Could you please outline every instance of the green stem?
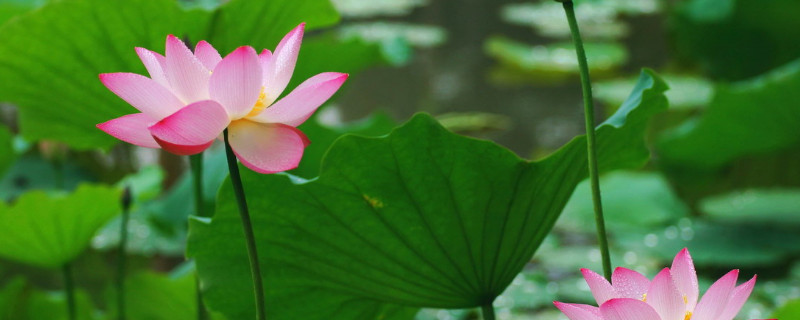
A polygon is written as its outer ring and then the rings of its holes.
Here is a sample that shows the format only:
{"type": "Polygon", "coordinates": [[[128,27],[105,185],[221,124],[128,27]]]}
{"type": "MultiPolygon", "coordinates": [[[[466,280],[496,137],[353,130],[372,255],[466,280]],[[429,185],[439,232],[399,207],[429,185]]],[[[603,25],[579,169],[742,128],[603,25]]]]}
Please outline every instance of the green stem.
{"type": "Polygon", "coordinates": [[[193,180],[193,185],[195,208],[195,214],[200,217],[206,217],[205,208],[203,198],[203,152],[198,154],[192,155],[189,157],[190,161],[191,169],[193,180]]]}
{"type": "Polygon", "coordinates": [[[265,320],[266,318],[264,299],[264,294],[261,275],[257,253],[256,244],[247,205],[236,157],[231,148],[228,136],[228,131],[226,128],[223,133],[225,144],[227,160],[231,180],[236,197],[239,210],[245,235],[251,270],[251,274],[254,288],[256,309],[256,318],[259,320],[265,320]]]}
{"type": "Polygon", "coordinates": [[[576,49],[579,65],[584,107],[588,157],[589,167],[589,172],[598,239],[602,257],[602,263],[604,275],[610,282],[611,279],[611,265],[608,242],[605,226],[599,183],[599,176],[597,160],[596,143],[594,127],[594,110],[591,83],[586,55],[575,15],[573,2],[570,0],[562,2],[569,24],[572,37],[576,49]]]}
{"type": "Polygon", "coordinates": [[[481,306],[483,318],[483,320],[495,320],[495,314],[493,306],[491,302],[481,306]]]}
{"type": "Polygon", "coordinates": [[[70,264],[67,263],[62,266],[62,272],[64,280],[64,288],[66,296],[67,304],[68,320],[76,320],[76,312],[74,292],[74,283],[70,264]]]}
{"type": "Polygon", "coordinates": [[[116,284],[117,288],[118,320],[126,320],[125,303],[125,295],[124,284],[126,261],[126,253],[128,234],[129,211],[132,201],[131,192],[129,187],[126,187],[123,193],[121,201],[122,207],[122,213],[120,227],[120,238],[118,250],[117,267],[117,275],[116,284]]]}
{"type": "MultiPolygon", "coordinates": [[[[205,208],[203,194],[203,153],[201,153],[189,156],[193,181],[193,185],[195,208],[195,215],[201,217],[206,217],[209,215],[205,212],[205,208]]],[[[197,314],[197,320],[204,320],[208,319],[208,314],[203,302],[199,277],[195,271],[195,278],[197,314]]]]}

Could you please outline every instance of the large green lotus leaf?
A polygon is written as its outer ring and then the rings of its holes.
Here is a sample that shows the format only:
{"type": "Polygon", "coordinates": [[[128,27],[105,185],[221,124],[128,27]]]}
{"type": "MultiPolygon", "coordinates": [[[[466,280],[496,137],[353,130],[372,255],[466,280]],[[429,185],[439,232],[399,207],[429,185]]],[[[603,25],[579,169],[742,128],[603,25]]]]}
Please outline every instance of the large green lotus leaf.
{"type": "MultiPolygon", "coordinates": [[[[25,299],[24,314],[15,314],[13,319],[38,320],[69,320],[66,298],[63,291],[54,292],[34,291],[25,299]]],[[[102,319],[95,309],[92,302],[91,298],[87,292],[78,288],[75,292],[75,300],[76,320],[98,320],[102,319]]]]}
{"type": "Polygon", "coordinates": [[[768,74],[746,81],[718,87],[714,96],[707,109],[700,118],[691,120],[664,136],[659,146],[660,154],[665,161],[688,166],[717,167],[743,155],[769,152],[799,144],[800,142],[800,89],[800,59],[768,74]]]}
{"type": "Polygon", "coordinates": [[[13,135],[5,126],[0,126],[0,177],[2,177],[5,172],[13,162],[16,156],[13,146],[13,135]]]}
{"type": "MultiPolygon", "coordinates": [[[[468,308],[491,302],[514,279],[552,227],[576,184],[587,175],[585,138],[580,136],[543,161],[529,163],[494,143],[460,136],[446,130],[428,115],[419,115],[381,139],[347,136],[336,141],[326,154],[319,178],[309,181],[285,175],[260,175],[244,169],[243,177],[259,249],[270,319],[344,319],[379,319],[381,310],[404,310],[392,319],[411,319],[404,314],[414,310],[397,306],[449,308],[468,308]]],[[[253,301],[243,234],[230,183],[222,186],[214,220],[192,219],[187,254],[196,260],[208,306],[235,320],[253,317],[253,301]]],[[[641,165],[649,155],[641,140],[649,117],[667,107],[664,83],[650,72],[644,72],[628,102],[598,129],[599,164],[603,170],[641,165]]]]}
{"type": "Polygon", "coordinates": [[[73,194],[50,194],[40,191],[29,192],[19,197],[13,206],[0,204],[0,234],[0,256],[13,260],[41,267],[56,268],[74,259],[87,248],[94,233],[120,211],[119,199],[120,193],[117,189],[86,184],[80,186],[73,194]]]}
{"type": "MultiPolygon", "coordinates": [[[[173,0],[131,0],[127,1],[87,0],[51,1],[40,9],[20,16],[0,27],[0,79],[0,101],[11,102],[19,107],[22,134],[29,140],[50,139],[64,142],[77,149],[107,148],[120,141],[95,128],[95,124],[136,111],[103,86],[97,78],[99,73],[122,72],[147,73],[134,51],[136,45],[163,53],[166,34],[186,36],[193,41],[208,39],[225,54],[236,46],[251,45],[257,48],[274,48],[283,35],[304,20],[309,30],[334,23],[339,18],[327,0],[291,0],[257,1],[233,0],[213,11],[195,10],[185,11],[173,0]]],[[[302,60],[298,65],[297,74],[306,75],[327,71],[351,72],[374,62],[379,50],[366,44],[338,43],[330,47],[316,46],[338,62],[321,69],[322,59],[315,59],[306,67],[302,60]],[[344,58],[354,54],[362,59],[343,62],[344,58]]]]}

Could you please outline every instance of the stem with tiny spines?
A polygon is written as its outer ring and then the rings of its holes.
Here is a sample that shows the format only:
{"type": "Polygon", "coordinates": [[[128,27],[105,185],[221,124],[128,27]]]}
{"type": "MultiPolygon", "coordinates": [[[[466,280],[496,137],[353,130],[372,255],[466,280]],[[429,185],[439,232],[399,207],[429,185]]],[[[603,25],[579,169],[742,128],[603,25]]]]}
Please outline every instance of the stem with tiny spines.
{"type": "MultiPolygon", "coordinates": [[[[203,153],[201,153],[189,156],[190,163],[193,181],[193,185],[195,208],[195,215],[201,217],[207,217],[207,215],[204,204],[203,191],[203,153]]],[[[197,320],[204,320],[208,319],[208,314],[203,303],[199,277],[195,270],[195,281],[197,313],[197,320]]]]}
{"type": "Polygon", "coordinates": [[[120,226],[120,238],[118,250],[117,265],[117,280],[116,278],[117,294],[118,320],[126,320],[124,283],[126,262],[126,253],[128,234],[129,209],[130,209],[132,202],[131,187],[126,187],[121,198],[121,202],[122,212],[120,226]]]}
{"type": "Polygon", "coordinates": [[[594,110],[591,83],[586,55],[575,15],[573,2],[570,0],[558,1],[562,3],[568,20],[572,37],[575,47],[579,66],[584,106],[589,172],[598,239],[599,244],[602,257],[602,265],[605,278],[611,281],[611,265],[608,241],[605,226],[599,183],[599,177],[594,126],[594,110]]]}
{"type": "Polygon", "coordinates": [[[74,282],[70,263],[65,263],[62,267],[62,272],[64,283],[64,288],[66,296],[67,307],[68,317],[69,320],[76,320],[76,310],[74,290],[74,282]]]}
{"type": "Polygon", "coordinates": [[[495,314],[492,302],[487,303],[481,306],[481,307],[483,318],[483,320],[495,320],[495,314]]]}
{"type": "Polygon", "coordinates": [[[239,170],[237,159],[229,143],[228,129],[225,129],[223,133],[230,177],[236,198],[245,235],[250,265],[255,297],[256,313],[257,320],[266,320],[264,293],[257,251],[256,244],[248,208],[239,170]]]}

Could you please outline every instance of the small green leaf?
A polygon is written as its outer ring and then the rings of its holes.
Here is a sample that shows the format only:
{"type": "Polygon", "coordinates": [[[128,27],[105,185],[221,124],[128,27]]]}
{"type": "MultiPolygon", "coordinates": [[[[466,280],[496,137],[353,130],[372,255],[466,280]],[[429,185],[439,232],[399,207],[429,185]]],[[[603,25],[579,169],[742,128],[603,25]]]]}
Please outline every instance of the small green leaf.
{"type": "Polygon", "coordinates": [[[709,106],[701,117],[689,120],[683,125],[664,135],[659,145],[660,156],[666,161],[686,166],[715,167],[723,165],[736,158],[744,155],[770,152],[797,145],[800,141],[800,107],[797,103],[800,99],[800,59],[768,74],[746,81],[726,86],[719,86],[709,106]]]}
{"type": "Polygon", "coordinates": [[[102,186],[82,185],[74,193],[66,195],[51,195],[41,191],[33,191],[20,196],[12,207],[0,203],[0,235],[0,256],[17,261],[41,267],[57,268],[74,259],[87,248],[94,233],[120,211],[118,190],[102,186]]]}
{"type": "MultiPolygon", "coordinates": [[[[449,133],[428,115],[419,115],[381,139],[352,136],[341,137],[326,153],[319,178],[308,181],[285,175],[262,175],[244,169],[243,179],[259,248],[269,315],[272,319],[294,319],[301,313],[304,319],[383,319],[381,312],[398,312],[390,319],[409,319],[417,307],[466,308],[485,304],[498,296],[522,269],[552,227],[576,184],[587,175],[585,138],[580,136],[543,161],[529,163],[496,144],[449,133]]],[[[191,219],[188,253],[196,261],[208,307],[236,320],[253,317],[253,300],[246,250],[240,220],[229,182],[219,192],[217,212],[213,219],[191,219]]],[[[597,129],[600,167],[604,170],[641,165],[650,155],[641,140],[649,118],[666,107],[665,84],[651,73],[645,71],[629,99],[616,114],[597,129]]]]}

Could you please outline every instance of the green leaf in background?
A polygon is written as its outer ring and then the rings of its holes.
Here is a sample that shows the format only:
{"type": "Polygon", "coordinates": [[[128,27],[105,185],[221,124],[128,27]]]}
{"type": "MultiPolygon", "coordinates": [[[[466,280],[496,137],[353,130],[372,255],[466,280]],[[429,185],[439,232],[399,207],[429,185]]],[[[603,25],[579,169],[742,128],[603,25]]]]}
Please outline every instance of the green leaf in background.
{"type": "Polygon", "coordinates": [[[21,302],[21,296],[26,286],[27,282],[23,277],[15,277],[6,283],[4,287],[0,289],[0,319],[4,320],[9,319],[13,319],[12,316],[19,312],[18,309],[21,302]]]}
{"type": "Polygon", "coordinates": [[[49,161],[38,154],[32,153],[28,153],[19,156],[0,181],[0,198],[9,201],[31,190],[74,190],[80,183],[94,180],[95,179],[85,168],[81,168],[77,163],[70,161],[66,161],[62,163],[61,172],[63,185],[59,186],[56,183],[59,170],[56,167],[53,162],[49,161]]]}
{"type": "MultiPolygon", "coordinates": [[[[162,197],[151,199],[142,197],[160,190],[162,174],[156,167],[152,167],[125,178],[123,181],[131,181],[135,199],[128,223],[128,252],[144,255],[160,254],[174,256],[181,256],[185,250],[185,242],[187,230],[186,218],[195,213],[193,198],[193,188],[191,174],[188,170],[162,197]]],[[[205,210],[209,215],[213,215],[217,192],[222,182],[227,176],[227,165],[222,145],[216,145],[204,152],[203,191],[205,210]]],[[[100,250],[116,250],[119,242],[119,226],[121,219],[117,217],[100,230],[92,241],[93,248],[100,250]]]]}
{"type": "Polygon", "coordinates": [[[797,145],[800,141],[800,83],[800,59],[765,75],[746,81],[716,88],[716,92],[708,107],[699,119],[693,119],[669,133],[665,133],[659,145],[659,152],[663,161],[681,165],[705,168],[721,166],[734,159],[744,155],[774,151],[797,145]]]}
{"type": "MultiPolygon", "coordinates": [[[[186,35],[191,40],[209,39],[224,55],[242,45],[273,49],[285,34],[304,20],[308,30],[334,24],[340,18],[327,0],[291,0],[257,1],[233,0],[211,12],[200,10],[185,11],[173,0],[141,0],[119,1],[93,0],[65,0],[51,2],[0,27],[0,79],[0,101],[7,101],[19,107],[21,133],[30,141],[49,139],[64,142],[76,149],[108,148],[119,141],[95,128],[95,124],[136,111],[106,88],[97,79],[99,73],[122,72],[146,73],[133,48],[137,46],[163,53],[166,34],[186,35]]],[[[381,60],[380,47],[345,41],[314,40],[311,36],[302,50],[294,79],[296,84],[314,74],[326,71],[353,72],[381,60]]]]}
{"type": "MultiPolygon", "coordinates": [[[[152,272],[140,272],[125,278],[125,302],[127,317],[131,319],[166,320],[196,319],[197,310],[195,276],[192,272],[174,276],[160,274],[152,272]]],[[[111,307],[110,314],[117,315],[115,292],[106,296],[110,298],[107,304],[111,307]]]]}
{"type": "Polygon", "coordinates": [[[700,202],[700,211],[710,218],[719,221],[749,223],[772,224],[776,225],[793,224],[800,225],[800,189],[757,189],[736,192],[704,199],[700,202]]]}
{"type": "MultiPolygon", "coordinates": [[[[601,188],[603,192],[603,203],[604,213],[610,233],[620,233],[660,227],[677,220],[688,215],[689,210],[671,190],[668,183],[664,177],[657,173],[616,172],[601,177],[601,188]]],[[[558,226],[566,230],[588,233],[595,233],[595,225],[587,222],[595,219],[588,180],[578,185],[562,213],[558,226]]]]}
{"type": "Polygon", "coordinates": [[[697,66],[713,78],[731,81],[744,79],[758,75],[796,59],[800,54],[800,42],[792,39],[800,39],[800,22],[797,18],[797,12],[800,12],[800,2],[795,0],[750,1],[740,0],[689,0],[676,3],[673,7],[668,25],[671,37],[674,43],[674,52],[678,54],[685,64],[697,66]]]}
{"type": "Polygon", "coordinates": [[[10,166],[16,158],[16,154],[13,147],[13,135],[5,126],[0,126],[0,177],[2,177],[6,171],[10,166]]]}
{"type": "Polygon", "coordinates": [[[102,0],[52,1],[44,6],[4,25],[0,30],[0,67],[0,75],[4,80],[0,86],[0,100],[11,102],[19,107],[21,132],[28,140],[51,139],[66,142],[78,149],[109,147],[116,139],[97,131],[95,125],[135,110],[104,87],[97,78],[100,72],[145,72],[132,47],[137,46],[163,50],[165,36],[169,33],[183,34],[190,28],[181,26],[184,14],[173,0],[156,0],[108,1],[102,0]]]}
{"type": "MultiPolygon", "coordinates": [[[[204,37],[223,54],[230,52],[242,45],[250,45],[260,50],[260,48],[267,48],[273,50],[278,43],[291,29],[305,21],[307,31],[333,25],[339,21],[339,15],[332,5],[329,0],[282,0],[260,1],[233,0],[220,7],[220,10],[213,13],[208,34],[204,37]]],[[[302,65],[298,63],[298,67],[302,65]]]]}
{"type": "Polygon", "coordinates": [[[800,318],[800,300],[792,300],[787,303],[775,311],[771,316],[772,318],[779,319],[796,319],[800,318]]]}
{"type": "MultiPolygon", "coordinates": [[[[67,305],[63,291],[53,292],[37,291],[39,290],[30,293],[25,300],[25,314],[15,314],[13,319],[45,320],[68,320],[67,305]]],[[[101,319],[95,310],[90,297],[86,291],[77,288],[75,295],[76,320],[97,320],[101,319]]]]}
{"type": "Polygon", "coordinates": [[[100,186],[82,185],[74,193],[66,195],[50,195],[40,191],[33,191],[20,196],[14,205],[10,206],[0,203],[0,235],[0,256],[17,261],[41,267],[57,268],[74,259],[87,248],[94,233],[120,211],[119,200],[120,192],[116,189],[100,186]]]}
{"type": "MultiPolygon", "coordinates": [[[[260,175],[244,169],[243,177],[257,238],[267,298],[268,313],[272,319],[291,319],[302,313],[305,319],[410,319],[416,307],[467,308],[489,303],[502,292],[531,257],[552,226],[577,183],[587,175],[585,138],[580,136],[543,161],[529,163],[496,144],[449,133],[429,116],[419,115],[384,138],[342,137],[330,148],[323,162],[320,178],[308,181],[284,175],[260,175]],[[380,312],[398,312],[383,316],[380,312]]],[[[191,220],[187,255],[196,260],[208,307],[236,320],[253,317],[253,300],[242,229],[229,183],[220,190],[216,216],[212,219],[191,220]]],[[[641,140],[649,118],[667,107],[664,83],[650,72],[644,72],[632,95],[618,113],[597,128],[600,165],[603,170],[641,165],[650,155],[641,140]]]]}

